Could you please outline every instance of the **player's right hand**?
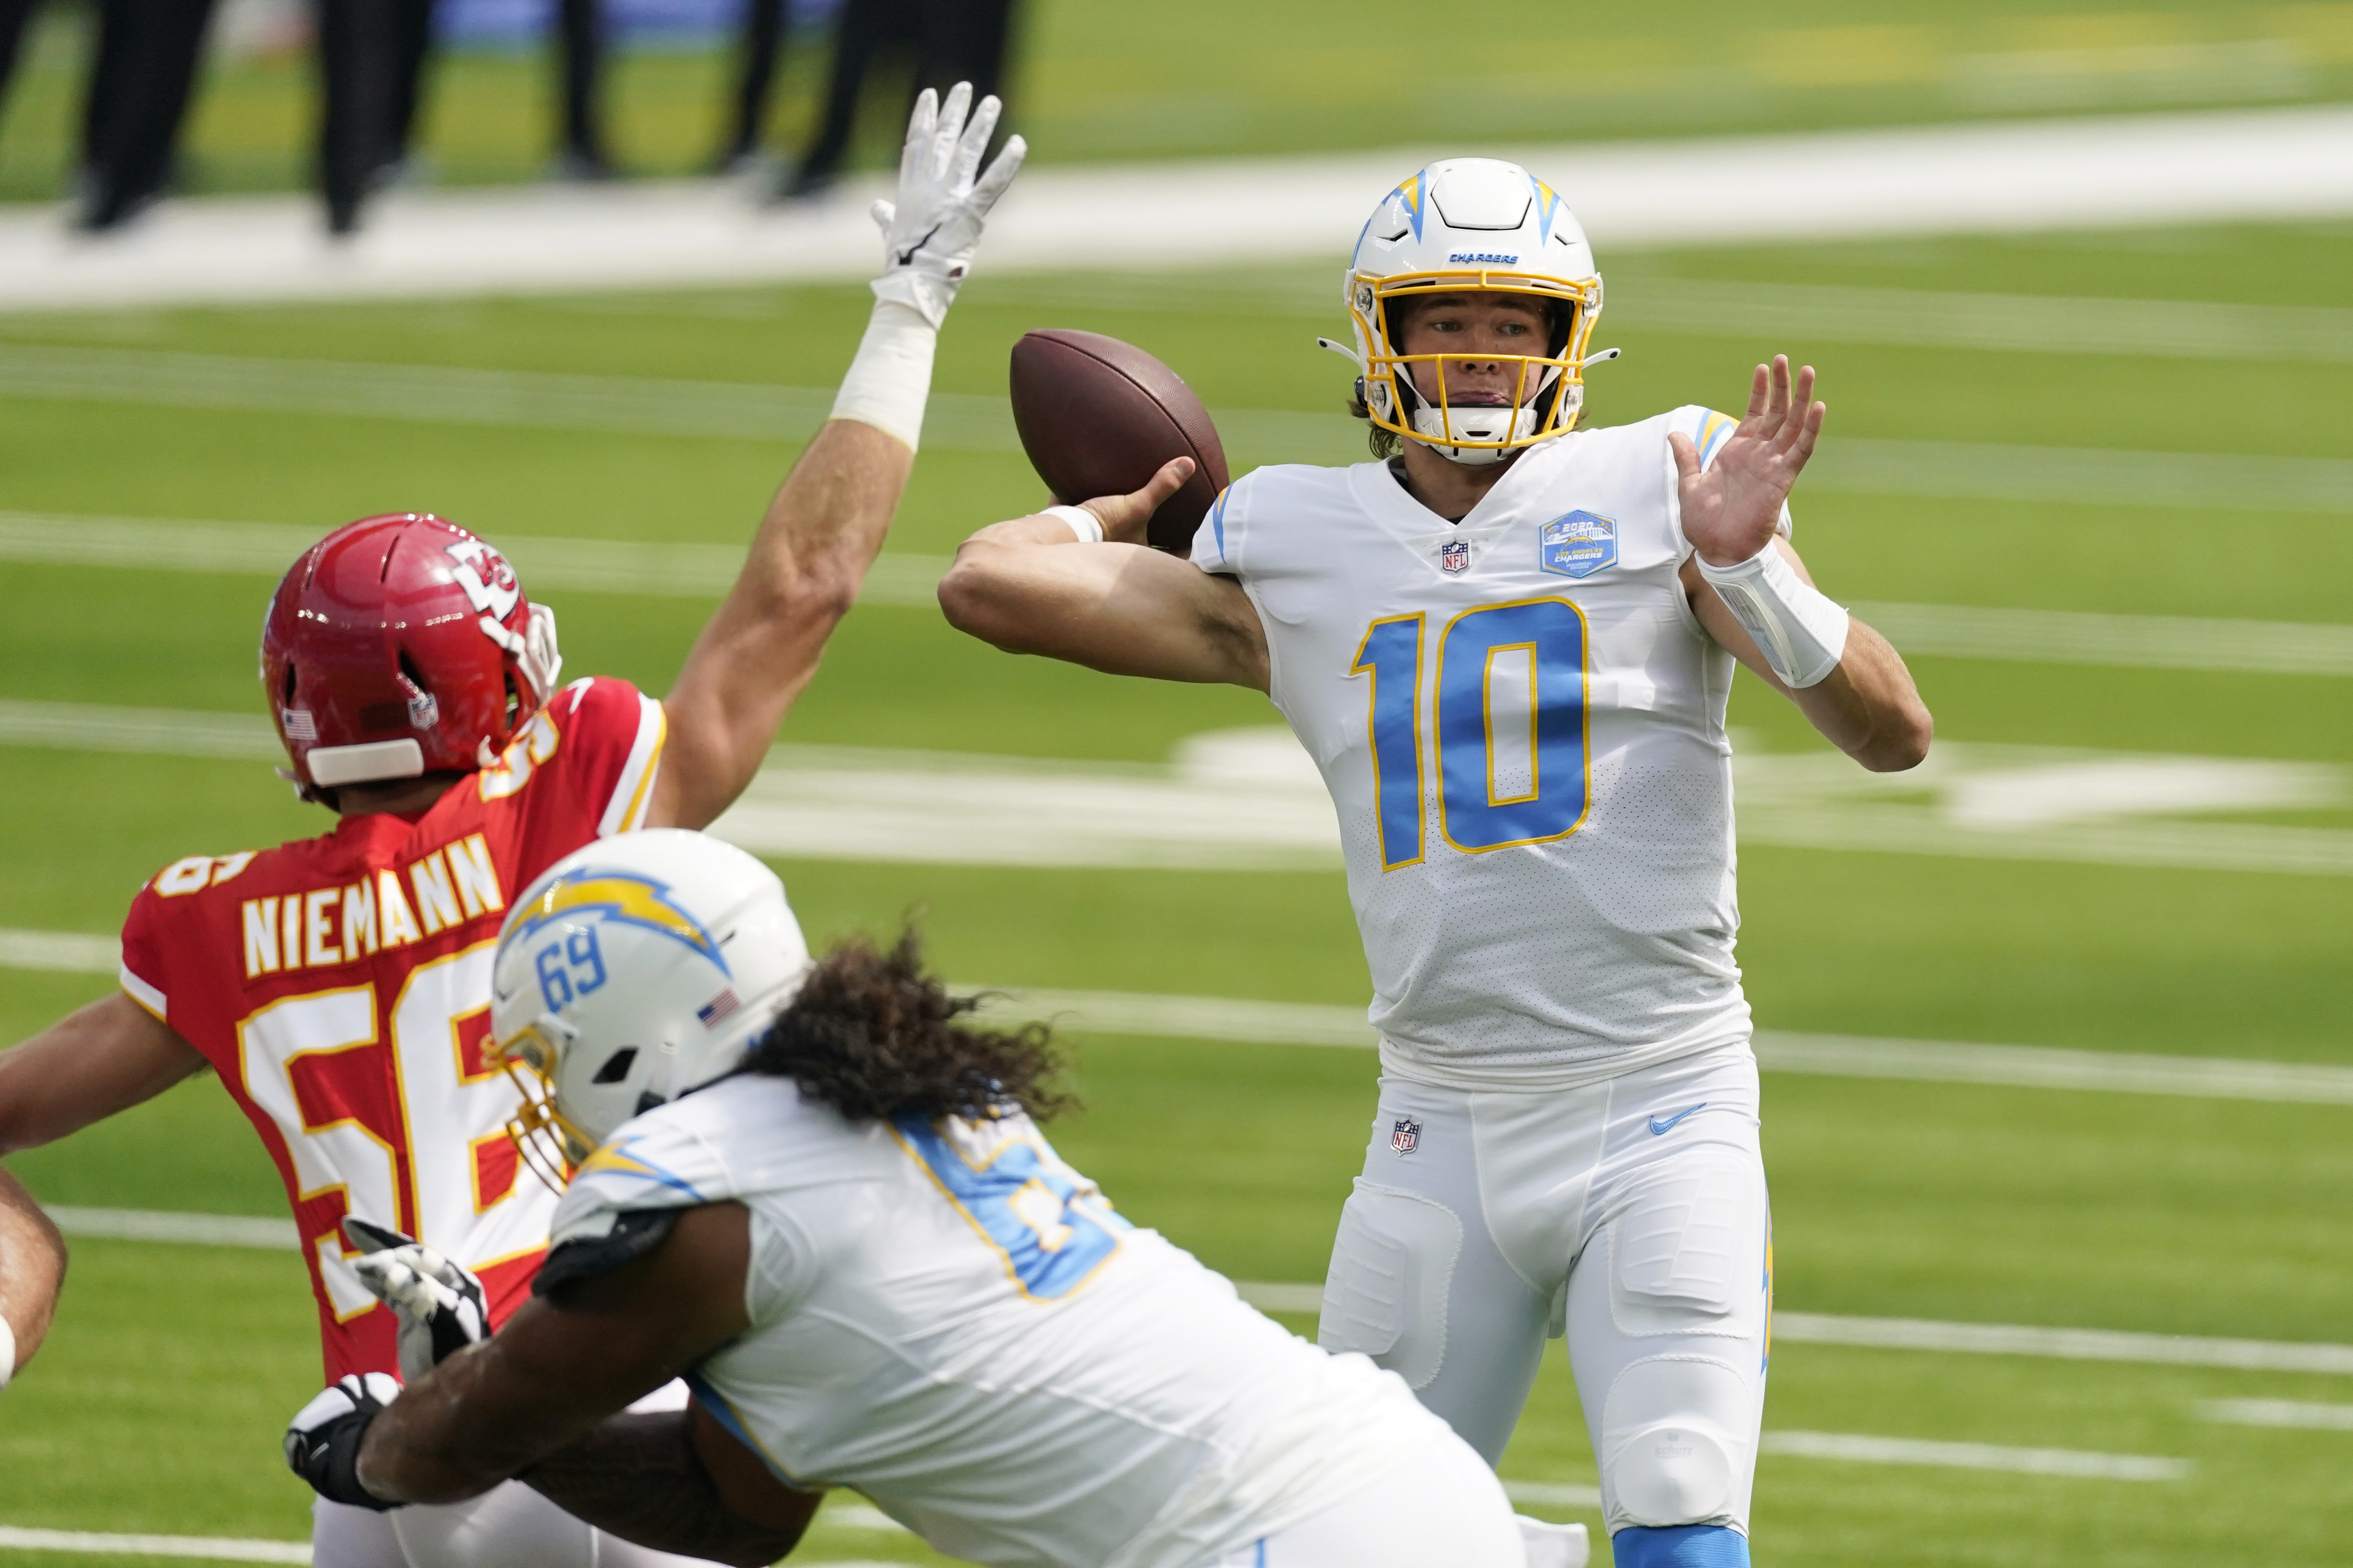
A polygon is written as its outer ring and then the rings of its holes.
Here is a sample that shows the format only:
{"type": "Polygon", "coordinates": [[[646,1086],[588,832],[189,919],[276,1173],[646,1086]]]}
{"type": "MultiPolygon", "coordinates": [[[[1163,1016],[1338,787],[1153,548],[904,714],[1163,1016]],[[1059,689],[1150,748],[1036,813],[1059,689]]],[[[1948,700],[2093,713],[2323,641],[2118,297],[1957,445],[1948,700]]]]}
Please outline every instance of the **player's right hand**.
{"type": "Polygon", "coordinates": [[[966,120],[972,96],[970,83],[957,83],[943,106],[928,87],[918,96],[903,148],[896,201],[877,200],[871,210],[885,238],[885,271],[871,286],[878,298],[915,308],[934,328],[940,326],[976,253],[986,216],[1013,179],[1026,154],[1026,142],[1018,134],[1011,137],[984,174],[978,166],[998,121],[1002,106],[995,96],[985,97],[966,120]]]}
{"type": "Polygon", "coordinates": [[[290,1468],[329,1501],[381,1511],[402,1506],[367,1493],[356,1478],[356,1462],[369,1423],[399,1395],[400,1384],[385,1373],[346,1375],[313,1399],[294,1416],[284,1436],[284,1453],[290,1468]]]}
{"type": "Polygon", "coordinates": [[[1145,542],[1147,526],[1159,507],[1185,485],[1196,468],[1193,458],[1177,456],[1163,465],[1142,489],[1128,494],[1093,498],[1082,503],[1102,523],[1106,542],[1140,544],[1145,542]]]}
{"type": "Polygon", "coordinates": [[[486,1298],[479,1277],[425,1245],[353,1216],[343,1221],[347,1237],[356,1245],[372,1249],[353,1261],[353,1268],[364,1285],[395,1313],[397,1321],[396,1348],[402,1380],[414,1383],[452,1354],[488,1337],[486,1298]]]}

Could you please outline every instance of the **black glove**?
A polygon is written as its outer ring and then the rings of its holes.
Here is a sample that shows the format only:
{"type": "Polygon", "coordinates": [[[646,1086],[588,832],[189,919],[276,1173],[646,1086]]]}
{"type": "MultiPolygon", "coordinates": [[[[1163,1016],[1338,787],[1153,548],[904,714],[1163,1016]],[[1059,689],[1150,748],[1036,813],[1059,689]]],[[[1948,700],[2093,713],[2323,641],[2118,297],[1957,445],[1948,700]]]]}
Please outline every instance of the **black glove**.
{"type": "Polygon", "coordinates": [[[284,1450],[290,1468],[327,1500],[382,1511],[404,1505],[374,1497],[362,1487],[356,1476],[356,1463],[368,1426],[399,1394],[400,1384],[386,1373],[347,1375],[317,1396],[294,1417],[285,1435],[284,1450]]]}

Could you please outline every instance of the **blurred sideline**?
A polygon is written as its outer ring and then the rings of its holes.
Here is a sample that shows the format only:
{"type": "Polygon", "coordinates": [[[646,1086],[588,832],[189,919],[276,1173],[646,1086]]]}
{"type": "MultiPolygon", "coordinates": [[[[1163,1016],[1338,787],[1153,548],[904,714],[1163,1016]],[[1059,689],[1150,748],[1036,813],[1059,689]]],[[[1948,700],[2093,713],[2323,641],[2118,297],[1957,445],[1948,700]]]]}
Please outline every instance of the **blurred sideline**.
{"type": "MultiPolygon", "coordinates": [[[[2353,110],[2325,106],[1672,142],[1498,149],[1558,184],[1601,247],[2323,217],[2353,213],[2353,110]]],[[[736,188],[711,182],[399,193],[388,197],[356,241],[330,245],[306,196],[212,198],[170,203],[127,234],[96,242],[71,238],[50,208],[0,215],[0,310],[67,310],[181,303],[377,299],[864,279],[873,268],[877,243],[865,207],[886,185],[880,176],[847,184],[825,201],[755,209],[736,188]]],[[[1377,198],[1438,148],[1318,156],[1030,169],[993,220],[986,263],[991,271],[1132,269],[1338,258],[1377,198]]]]}

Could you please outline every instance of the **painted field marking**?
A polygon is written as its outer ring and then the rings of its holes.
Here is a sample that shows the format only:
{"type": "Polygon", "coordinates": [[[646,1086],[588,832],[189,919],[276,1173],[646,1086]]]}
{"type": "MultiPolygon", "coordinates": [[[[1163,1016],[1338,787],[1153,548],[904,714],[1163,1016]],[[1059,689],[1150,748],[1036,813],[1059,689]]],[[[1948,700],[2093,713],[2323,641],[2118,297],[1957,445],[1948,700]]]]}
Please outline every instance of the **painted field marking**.
{"type": "MultiPolygon", "coordinates": [[[[1777,1310],[1772,1326],[1776,1340],[1795,1343],[2306,1373],[2353,1375],[2353,1345],[2321,1342],[2275,1342],[2101,1330],[1820,1314],[1777,1310]]],[[[58,1205],[46,1210],[69,1237],[299,1251],[295,1225],[283,1218],[58,1205]]],[[[1263,1311],[1303,1316],[1320,1313],[1324,1287],[1314,1283],[1236,1281],[1241,1298],[1263,1311]]],[[[2343,1424],[2353,1427],[2353,1405],[2295,1405],[2287,1402],[2224,1402],[2208,1409],[2286,1409],[2344,1412],[2343,1424]]],[[[2254,1422],[2251,1424],[2337,1425],[2335,1417],[2306,1422],[2254,1422]]],[[[2209,1415],[2217,1421],[2241,1417],[2209,1415]]]]}
{"type": "MultiPolygon", "coordinates": [[[[1947,291],[1830,285],[1754,284],[1674,278],[1642,272],[1639,262],[1609,269],[1609,328],[1625,332],[1800,340],[1989,351],[2209,360],[2353,363],[2353,310],[2213,301],[1947,291]]],[[[976,303],[1185,314],[1258,313],[1302,318],[1332,316],[1336,301],[1327,277],[1190,272],[987,276],[968,284],[963,297],[976,303]]],[[[670,314],[659,302],[648,302],[647,314],[670,314]]],[[[682,315],[704,314],[688,304],[671,308],[682,315]]]]}
{"type": "Polygon", "coordinates": [[[266,1563],[307,1564],[313,1561],[311,1543],[249,1539],[90,1532],[0,1526],[0,1550],[88,1554],[112,1554],[266,1563]]]}
{"type": "Polygon", "coordinates": [[[814,1521],[816,1525],[848,1530],[879,1532],[913,1533],[907,1527],[871,1504],[856,1502],[846,1502],[827,1507],[814,1521]]]}
{"type": "Polygon", "coordinates": [[[1599,1510],[1603,1506],[1599,1488],[1593,1486],[1505,1479],[1501,1481],[1508,1498],[1514,1502],[1564,1508],[1599,1510]]]}
{"type": "MultiPolygon", "coordinates": [[[[1759,1064],[1767,1072],[2316,1105],[2353,1105],[2353,1068],[2330,1065],[1761,1030],[1754,1039],[1759,1064]]],[[[1357,1006],[1196,996],[959,984],[958,992],[985,995],[984,1016],[1008,1020],[1045,1019],[1073,1032],[1359,1049],[1376,1049],[1378,1038],[1357,1006]]],[[[110,935],[0,929],[0,968],[112,975],[120,969],[119,940],[110,935]]],[[[1273,1310],[1314,1310],[1314,1304],[1273,1310]]]]}
{"type": "MultiPolygon", "coordinates": [[[[1905,653],[2103,667],[2180,668],[2288,674],[2353,675],[2353,626],[1860,601],[1850,607],[1905,653]]],[[[0,512],[0,561],[279,576],[318,538],[318,530],[291,525],[0,512]]],[[[744,559],[739,546],[501,535],[498,542],[533,589],[716,599],[733,584],[744,559]]],[[[861,604],[930,609],[951,558],[892,552],[879,556],[860,591],[861,604]]]]}
{"type": "Polygon", "coordinates": [[[2050,1476],[2147,1482],[2186,1479],[2193,1468],[2190,1460],[2061,1449],[2035,1448],[1793,1430],[1766,1430],[1761,1436],[1761,1453],[1875,1464],[1960,1468],[2050,1476]]]}
{"type": "MultiPolygon", "coordinates": [[[[828,416],[834,393],[821,388],[397,364],[267,359],[135,350],[0,343],[0,397],[228,409],[512,427],[782,441],[806,439],[828,416]]],[[[1809,464],[1803,483],[1813,489],[1893,496],[2340,514],[2353,511],[2353,459],[2087,448],[1834,436],[1809,464]]],[[[1281,410],[1220,409],[1213,416],[1228,448],[1257,460],[1349,463],[1365,461],[1365,426],[1345,416],[1281,410]]],[[[992,395],[935,392],[927,405],[923,439],[934,447],[1013,453],[1020,449],[1007,400],[992,395]]]]}
{"type": "MultiPolygon", "coordinates": [[[[2353,1375],[2353,1345],[2317,1342],[2272,1342],[2114,1331],[1818,1314],[1776,1310],[1771,1328],[1778,1342],[1955,1353],[2013,1355],[2060,1360],[2208,1367],[2233,1370],[2353,1375]]],[[[1310,1283],[1238,1281],[1235,1288],[1244,1300],[1263,1311],[1303,1316],[1320,1313],[1323,1287],[1310,1283]]],[[[2315,1406],[2307,1408],[2353,1410],[2353,1406],[2315,1406]]]]}
{"type": "MultiPolygon", "coordinates": [[[[776,858],[892,863],[1251,870],[1328,870],[1341,867],[1335,808],[1313,763],[1285,729],[1256,726],[1187,737],[1169,763],[1123,763],[841,746],[784,745],[710,831],[749,850],[776,858]]],[[[2197,813],[2332,810],[2353,801],[2353,771],[2333,763],[2176,755],[1947,742],[1906,773],[1867,773],[1834,752],[1736,752],[1738,837],[1745,846],[2323,877],[2353,876],[2353,829],[2197,820],[2197,813]]],[[[0,745],[276,760],[280,749],[262,717],[0,700],[0,745]]]]}
{"type": "Polygon", "coordinates": [[[2235,1399],[2205,1402],[2198,1407],[2202,1419],[2214,1423],[2271,1427],[2353,1431],[2353,1405],[2269,1399],[2235,1399]]]}

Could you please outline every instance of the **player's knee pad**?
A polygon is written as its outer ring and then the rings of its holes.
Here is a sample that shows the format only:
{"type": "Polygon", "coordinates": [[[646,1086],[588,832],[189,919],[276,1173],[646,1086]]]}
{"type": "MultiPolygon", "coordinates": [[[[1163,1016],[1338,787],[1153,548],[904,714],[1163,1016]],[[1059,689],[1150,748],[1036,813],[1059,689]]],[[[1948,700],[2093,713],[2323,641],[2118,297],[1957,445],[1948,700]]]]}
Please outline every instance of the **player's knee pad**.
{"type": "Polygon", "coordinates": [[[1436,1378],[1444,1359],[1449,1291],[1463,1243],[1463,1222],[1451,1209],[1426,1196],[1359,1180],[1343,1211],[1324,1293],[1317,1339],[1327,1352],[1364,1353],[1419,1391],[1436,1378]]]}
{"type": "Polygon", "coordinates": [[[1749,1568],[1750,1560],[1746,1537],[1737,1531],[1723,1525],[1695,1525],[1673,1527],[1628,1527],[1611,1538],[1614,1568],[1749,1568]]]}
{"type": "Polygon", "coordinates": [[[1621,1371],[1609,1387],[1603,1410],[1601,1467],[1609,1521],[1621,1526],[1671,1527],[1720,1522],[1746,1512],[1741,1501],[1754,1456],[1755,1394],[1749,1379],[1729,1363],[1707,1356],[1665,1354],[1634,1363],[1621,1371]]]}

